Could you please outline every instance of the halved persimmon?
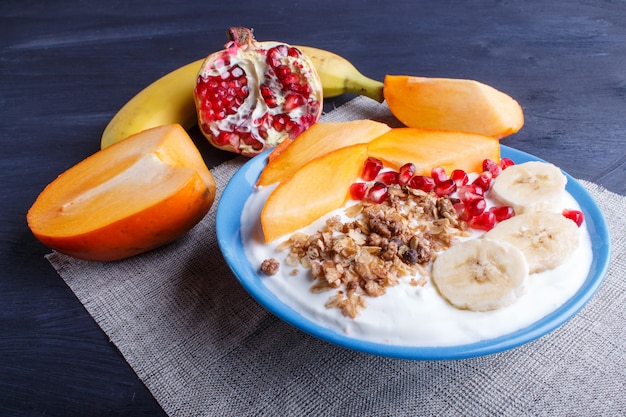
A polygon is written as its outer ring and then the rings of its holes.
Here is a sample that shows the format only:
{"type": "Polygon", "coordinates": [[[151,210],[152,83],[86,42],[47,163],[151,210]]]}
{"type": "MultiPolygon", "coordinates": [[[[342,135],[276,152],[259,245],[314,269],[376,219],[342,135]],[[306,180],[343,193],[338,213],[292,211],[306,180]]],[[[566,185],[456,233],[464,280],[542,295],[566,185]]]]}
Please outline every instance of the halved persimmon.
{"type": "Polygon", "coordinates": [[[474,80],[445,78],[431,78],[401,75],[386,75],[384,82],[384,94],[386,102],[394,116],[408,127],[442,130],[461,131],[500,138],[513,134],[521,129],[524,123],[524,117],[522,109],[518,102],[505,93],[487,85],[474,80]]]}
{"type": "Polygon", "coordinates": [[[344,122],[319,122],[315,124],[294,139],[288,142],[284,141],[270,153],[266,167],[262,171],[256,185],[268,185],[282,180],[290,176],[308,161],[337,149],[360,143],[367,143],[391,129],[387,124],[367,119],[344,122]]]}
{"type": "Polygon", "coordinates": [[[367,157],[367,144],[357,144],[331,151],[308,162],[295,171],[293,175],[281,181],[270,194],[261,213],[261,223],[266,243],[270,242],[282,236],[306,226],[327,213],[344,205],[349,198],[349,186],[358,178],[367,157]]]}
{"type": "Polygon", "coordinates": [[[497,138],[471,133],[447,131],[437,131],[413,128],[395,128],[368,143],[368,155],[380,159],[388,167],[399,170],[401,166],[408,162],[416,164],[416,174],[429,175],[433,167],[440,166],[444,168],[449,176],[454,169],[461,169],[467,172],[482,172],[482,161],[487,158],[499,162],[500,158],[500,144],[497,138]]]}
{"type": "Polygon", "coordinates": [[[174,240],[188,231],[204,217],[212,205],[215,195],[215,182],[192,140],[180,125],[166,125],[143,131],[92,155],[61,174],[42,191],[27,214],[28,225],[35,236],[48,247],[80,259],[102,261],[118,260],[151,250],[174,240]]]}

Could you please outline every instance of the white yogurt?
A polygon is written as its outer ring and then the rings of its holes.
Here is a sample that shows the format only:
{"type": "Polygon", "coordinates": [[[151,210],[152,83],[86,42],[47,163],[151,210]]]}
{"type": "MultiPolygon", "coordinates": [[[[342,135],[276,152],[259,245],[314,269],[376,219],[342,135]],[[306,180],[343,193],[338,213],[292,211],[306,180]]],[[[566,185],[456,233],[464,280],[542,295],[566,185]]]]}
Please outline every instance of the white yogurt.
{"type": "MultiPolygon", "coordinates": [[[[243,248],[249,261],[253,266],[260,265],[264,259],[275,258],[281,263],[279,272],[272,276],[263,276],[262,281],[281,301],[308,319],[322,326],[351,337],[372,342],[404,346],[427,347],[463,345],[506,335],[530,325],[557,309],[576,293],[587,277],[592,261],[591,241],[585,222],[580,228],[580,243],[576,251],[567,262],[552,270],[530,275],[527,285],[527,292],[509,307],[487,312],[477,312],[455,309],[442,298],[430,281],[423,288],[409,285],[410,277],[404,277],[398,285],[387,288],[387,293],[379,297],[366,297],[367,307],[354,319],[343,316],[339,308],[326,308],[325,304],[334,292],[330,291],[316,294],[310,291],[313,280],[308,269],[290,267],[284,262],[289,250],[279,252],[275,249],[284,239],[268,244],[264,244],[260,221],[260,213],[266,199],[274,187],[262,187],[253,191],[245,206],[241,216],[243,248]],[[292,269],[298,269],[299,273],[291,276],[292,269]]],[[[338,209],[301,230],[309,235],[323,227],[326,218],[343,213],[344,209],[338,209]]],[[[571,194],[566,194],[564,203],[567,208],[581,209],[571,194]]]]}

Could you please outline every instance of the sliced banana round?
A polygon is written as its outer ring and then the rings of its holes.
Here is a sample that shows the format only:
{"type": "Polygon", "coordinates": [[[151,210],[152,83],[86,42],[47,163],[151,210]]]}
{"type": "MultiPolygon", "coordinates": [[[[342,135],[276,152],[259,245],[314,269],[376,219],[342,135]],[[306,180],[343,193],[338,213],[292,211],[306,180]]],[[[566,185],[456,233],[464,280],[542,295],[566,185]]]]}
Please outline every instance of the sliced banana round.
{"type": "Polygon", "coordinates": [[[520,250],[504,241],[485,238],[481,238],[458,243],[439,255],[433,264],[432,275],[433,282],[440,293],[446,300],[456,308],[477,311],[486,311],[498,309],[510,305],[519,297],[525,293],[525,285],[529,272],[529,267],[523,254],[520,250]]]}
{"type": "Polygon", "coordinates": [[[498,224],[483,236],[487,238],[505,241],[520,249],[524,254],[529,265],[530,273],[536,273],[552,269],[564,263],[574,252],[579,244],[580,236],[578,227],[572,220],[565,218],[562,214],[549,212],[530,212],[515,216],[498,224]]]}
{"type": "Polygon", "coordinates": [[[560,212],[563,208],[563,199],[567,178],[558,167],[549,163],[538,161],[531,161],[510,166],[504,170],[494,179],[490,193],[491,197],[502,204],[512,206],[518,214],[530,211],[549,211],[560,212]]]}

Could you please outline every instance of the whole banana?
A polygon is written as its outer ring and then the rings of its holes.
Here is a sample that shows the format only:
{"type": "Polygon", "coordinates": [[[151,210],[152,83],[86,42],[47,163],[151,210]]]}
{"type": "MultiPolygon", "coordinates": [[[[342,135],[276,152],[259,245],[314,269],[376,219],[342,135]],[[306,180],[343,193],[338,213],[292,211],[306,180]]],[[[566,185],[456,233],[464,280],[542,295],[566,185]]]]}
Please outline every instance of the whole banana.
{"type": "MultiPolygon", "coordinates": [[[[204,60],[200,59],[174,70],[153,82],[134,96],[117,112],[105,128],[101,140],[101,149],[105,148],[143,130],[165,124],[179,123],[186,129],[198,123],[193,95],[197,74],[204,60]]],[[[321,79],[325,98],[333,97],[346,93],[365,95],[379,102],[383,102],[383,83],[363,76],[347,59],[328,51],[305,46],[295,46],[311,59],[321,79]]]]}
{"type": "Polygon", "coordinates": [[[311,59],[321,79],[324,92],[324,97],[335,97],[346,93],[362,95],[373,99],[379,102],[383,102],[383,83],[367,77],[360,73],[353,64],[343,57],[329,51],[307,46],[295,46],[311,59]]]}

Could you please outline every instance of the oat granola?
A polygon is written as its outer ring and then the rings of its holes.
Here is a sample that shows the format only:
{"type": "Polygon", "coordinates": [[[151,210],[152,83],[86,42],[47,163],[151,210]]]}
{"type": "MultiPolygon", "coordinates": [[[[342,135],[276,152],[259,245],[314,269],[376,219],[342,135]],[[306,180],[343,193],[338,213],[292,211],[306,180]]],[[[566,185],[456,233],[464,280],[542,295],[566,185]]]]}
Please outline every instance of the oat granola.
{"type": "MultiPolygon", "coordinates": [[[[431,265],[438,251],[444,250],[451,246],[459,236],[469,236],[467,224],[459,219],[453,206],[453,201],[447,196],[440,197],[434,194],[404,186],[392,185],[389,189],[389,197],[381,205],[363,200],[346,209],[346,214],[351,220],[344,223],[339,216],[330,217],[323,228],[312,234],[295,233],[279,246],[277,250],[290,250],[285,261],[289,266],[309,269],[314,283],[310,290],[317,293],[334,290],[326,304],[326,308],[339,308],[346,317],[355,318],[367,305],[365,298],[383,296],[389,287],[397,285],[401,277],[410,276],[409,285],[422,286],[427,282],[431,265]]],[[[270,273],[279,267],[268,259],[265,267],[270,273]]]]}

